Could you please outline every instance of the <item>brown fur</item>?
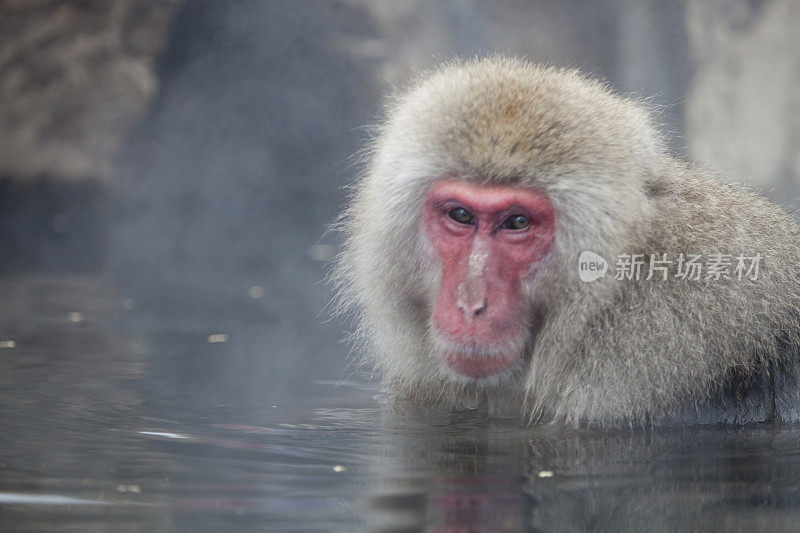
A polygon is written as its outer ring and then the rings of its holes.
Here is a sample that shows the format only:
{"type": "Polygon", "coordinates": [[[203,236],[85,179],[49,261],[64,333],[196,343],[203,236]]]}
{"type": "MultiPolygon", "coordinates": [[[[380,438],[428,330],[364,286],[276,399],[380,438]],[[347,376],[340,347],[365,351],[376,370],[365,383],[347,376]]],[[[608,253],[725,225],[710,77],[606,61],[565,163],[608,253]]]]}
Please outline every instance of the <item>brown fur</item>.
{"type": "MultiPolygon", "coordinates": [[[[369,166],[355,186],[351,205],[341,219],[347,242],[334,273],[340,310],[353,311],[359,323],[356,338],[389,387],[415,399],[457,408],[485,398],[494,411],[523,410],[531,420],[548,419],[603,425],[659,421],[710,405],[740,403],[744,390],[785,362],[787,348],[797,345],[800,296],[800,240],[797,227],[781,209],[741,188],[724,183],[669,156],[644,107],[573,71],[538,66],[514,59],[492,58],[449,64],[418,82],[393,102],[369,154],[369,166]],[[546,193],[556,211],[556,243],[527,287],[533,328],[526,368],[513,376],[472,382],[451,379],[429,338],[430,313],[441,273],[420,226],[422,198],[433,181],[446,176],[478,183],[517,185],[546,193]],[[614,259],[622,253],[667,253],[672,260],[680,253],[762,255],[760,278],[756,281],[627,280],[614,280],[614,259]],[[584,249],[601,254],[610,264],[606,278],[588,284],[578,280],[577,258],[584,249]]],[[[696,419],[749,422],[759,417],[733,413],[696,419]]],[[[783,401],[796,404],[794,388],[783,401]]],[[[762,418],[782,418],[772,411],[762,418]]]]}

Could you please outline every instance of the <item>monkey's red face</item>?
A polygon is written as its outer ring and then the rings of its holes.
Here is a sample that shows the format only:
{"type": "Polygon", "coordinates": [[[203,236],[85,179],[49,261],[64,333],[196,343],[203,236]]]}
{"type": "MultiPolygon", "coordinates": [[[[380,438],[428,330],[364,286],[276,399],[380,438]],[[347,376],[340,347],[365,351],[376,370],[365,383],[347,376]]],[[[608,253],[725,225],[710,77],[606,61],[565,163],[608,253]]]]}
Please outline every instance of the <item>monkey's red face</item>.
{"type": "Polygon", "coordinates": [[[554,215],[552,206],[543,194],[531,190],[506,186],[483,186],[452,180],[441,180],[428,191],[425,203],[425,230],[436,251],[442,270],[442,278],[432,317],[444,360],[455,373],[474,379],[490,376],[511,368],[519,359],[528,336],[530,310],[522,291],[524,281],[535,274],[536,265],[546,254],[554,239],[554,215]]]}

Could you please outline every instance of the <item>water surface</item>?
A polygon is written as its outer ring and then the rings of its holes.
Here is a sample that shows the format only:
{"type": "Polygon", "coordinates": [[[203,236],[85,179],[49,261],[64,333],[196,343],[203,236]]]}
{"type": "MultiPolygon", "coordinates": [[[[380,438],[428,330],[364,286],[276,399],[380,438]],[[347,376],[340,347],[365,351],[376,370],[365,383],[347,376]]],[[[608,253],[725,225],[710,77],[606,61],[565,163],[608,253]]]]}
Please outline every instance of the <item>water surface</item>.
{"type": "Polygon", "coordinates": [[[800,526],[800,433],[797,427],[697,428],[678,430],[601,432],[546,426],[527,428],[512,420],[488,420],[478,413],[436,414],[388,404],[375,385],[346,370],[340,351],[303,353],[291,339],[297,333],[277,319],[157,318],[102,278],[57,276],[0,279],[0,396],[0,528],[19,530],[180,530],[203,531],[240,530],[531,530],[797,530],[800,526]]]}

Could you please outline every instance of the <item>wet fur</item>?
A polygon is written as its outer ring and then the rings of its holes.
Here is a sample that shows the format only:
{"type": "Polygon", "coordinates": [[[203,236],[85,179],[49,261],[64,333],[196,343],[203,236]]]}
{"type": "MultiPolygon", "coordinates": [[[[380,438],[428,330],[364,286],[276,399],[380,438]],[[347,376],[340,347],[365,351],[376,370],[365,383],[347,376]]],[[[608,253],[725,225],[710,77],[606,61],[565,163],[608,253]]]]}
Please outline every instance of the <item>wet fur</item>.
{"type": "Polygon", "coordinates": [[[401,396],[456,409],[486,398],[494,410],[523,412],[530,421],[551,420],[598,425],[682,422],[755,422],[769,419],[796,420],[798,400],[794,379],[800,297],[800,234],[787,213],[766,201],[669,156],[646,108],[573,70],[542,67],[516,59],[493,58],[448,64],[418,81],[389,104],[387,116],[367,154],[365,171],[353,188],[352,202],[340,220],[347,242],[334,270],[338,311],[356,317],[355,341],[361,354],[401,396]],[[531,303],[531,332],[523,362],[513,373],[476,382],[454,379],[431,340],[430,315],[441,275],[430,245],[421,231],[423,196],[431,184],[441,177],[456,177],[475,183],[517,185],[546,193],[556,212],[556,242],[526,287],[531,303]],[[758,281],[644,281],[615,281],[614,258],[623,253],[667,253],[672,260],[680,253],[762,255],[758,281]],[[578,278],[577,257],[585,249],[601,254],[610,264],[604,279],[584,284],[578,278]]]}

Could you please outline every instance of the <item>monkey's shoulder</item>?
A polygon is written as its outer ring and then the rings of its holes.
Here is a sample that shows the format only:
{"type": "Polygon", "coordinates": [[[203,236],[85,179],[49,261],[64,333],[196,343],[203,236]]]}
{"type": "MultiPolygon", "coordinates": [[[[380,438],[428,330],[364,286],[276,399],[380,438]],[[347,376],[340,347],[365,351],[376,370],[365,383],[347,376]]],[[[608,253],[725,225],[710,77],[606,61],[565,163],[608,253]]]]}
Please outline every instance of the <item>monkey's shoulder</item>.
{"type": "Polygon", "coordinates": [[[696,253],[724,252],[729,253],[768,253],[800,266],[800,228],[794,218],[778,205],[740,185],[728,183],[713,175],[685,166],[680,166],[672,172],[646,181],[645,189],[649,194],[652,217],[648,242],[677,251],[696,253]]]}

